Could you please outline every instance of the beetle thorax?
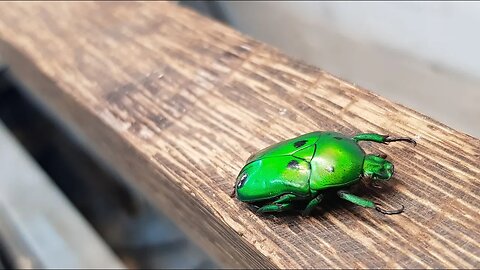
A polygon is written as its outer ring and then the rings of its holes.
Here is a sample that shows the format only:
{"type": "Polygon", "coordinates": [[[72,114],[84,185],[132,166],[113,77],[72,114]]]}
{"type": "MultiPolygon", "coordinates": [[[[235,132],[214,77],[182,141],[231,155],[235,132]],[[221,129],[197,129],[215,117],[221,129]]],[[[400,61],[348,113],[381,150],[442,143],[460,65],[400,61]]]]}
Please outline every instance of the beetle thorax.
{"type": "Polygon", "coordinates": [[[348,140],[330,140],[323,143],[317,143],[317,150],[311,162],[312,174],[310,184],[312,190],[320,190],[332,187],[343,186],[351,184],[357,181],[361,178],[363,169],[362,169],[364,157],[365,157],[363,150],[356,144],[348,140]]]}

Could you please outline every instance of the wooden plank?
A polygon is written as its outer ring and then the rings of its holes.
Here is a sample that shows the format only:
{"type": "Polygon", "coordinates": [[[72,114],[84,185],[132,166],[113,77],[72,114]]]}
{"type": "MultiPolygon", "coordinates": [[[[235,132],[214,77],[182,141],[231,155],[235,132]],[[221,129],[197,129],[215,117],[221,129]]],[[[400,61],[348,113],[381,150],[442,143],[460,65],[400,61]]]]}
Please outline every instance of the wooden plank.
{"type": "Polygon", "coordinates": [[[45,174],[31,159],[0,122],[0,237],[16,267],[21,268],[89,268],[93,267],[112,268],[126,268],[72,205],[51,182],[45,174]]]}
{"type": "Polygon", "coordinates": [[[0,53],[13,72],[30,90],[34,97],[62,120],[93,150],[118,170],[125,178],[179,225],[223,265],[235,267],[325,268],[330,267],[353,268],[471,268],[480,266],[480,232],[478,228],[480,200],[480,143],[478,139],[456,131],[432,119],[286,56],[269,46],[253,40],[227,27],[170,3],[131,3],[82,2],[78,3],[2,3],[0,8],[4,13],[0,19],[0,53]],[[374,132],[415,137],[418,142],[416,149],[402,143],[387,145],[363,144],[368,152],[385,152],[396,164],[396,175],[392,184],[382,190],[363,189],[363,197],[376,199],[389,206],[405,204],[403,215],[386,216],[342,202],[309,218],[283,214],[270,219],[255,215],[242,203],[229,197],[235,177],[250,154],[273,143],[315,130],[334,130],[352,135],[358,132],[374,132]]]}

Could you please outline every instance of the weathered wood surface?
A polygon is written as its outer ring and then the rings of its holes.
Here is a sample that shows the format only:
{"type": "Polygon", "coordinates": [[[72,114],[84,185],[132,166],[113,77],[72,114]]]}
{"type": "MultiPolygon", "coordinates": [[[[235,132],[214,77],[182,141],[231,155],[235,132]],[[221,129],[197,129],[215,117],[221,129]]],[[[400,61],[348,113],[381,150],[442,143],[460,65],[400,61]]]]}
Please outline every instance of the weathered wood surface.
{"type": "Polygon", "coordinates": [[[260,267],[425,268],[471,268],[480,266],[480,167],[480,143],[478,139],[456,131],[412,110],[391,102],[315,68],[287,57],[274,49],[171,3],[102,3],[81,2],[77,3],[0,3],[0,54],[16,76],[28,87],[38,100],[69,125],[85,142],[182,227],[224,266],[260,267]],[[334,130],[353,135],[357,132],[374,132],[415,137],[419,144],[414,148],[402,143],[386,145],[364,144],[366,150],[386,153],[396,165],[396,175],[391,185],[381,190],[363,189],[362,196],[376,199],[388,206],[406,205],[402,215],[387,216],[342,202],[309,218],[287,215],[267,218],[255,215],[245,205],[229,197],[236,175],[250,154],[273,143],[315,130],[334,130]]]}

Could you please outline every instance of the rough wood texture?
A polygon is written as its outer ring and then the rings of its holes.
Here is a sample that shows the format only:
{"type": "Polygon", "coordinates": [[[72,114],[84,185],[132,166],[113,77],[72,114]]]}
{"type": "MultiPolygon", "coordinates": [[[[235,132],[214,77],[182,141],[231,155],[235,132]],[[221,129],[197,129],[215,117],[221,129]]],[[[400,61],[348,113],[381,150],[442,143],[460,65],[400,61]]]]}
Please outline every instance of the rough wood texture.
{"type": "Polygon", "coordinates": [[[425,116],[338,79],[327,73],[287,57],[274,49],[171,3],[81,3],[1,3],[0,32],[1,39],[0,54],[16,76],[28,87],[38,100],[64,121],[107,162],[118,169],[132,185],[149,197],[155,205],[175,220],[212,255],[226,266],[260,267],[425,268],[471,268],[480,266],[480,167],[480,140],[451,129],[425,116]],[[267,218],[255,215],[245,205],[229,197],[236,175],[250,154],[273,143],[315,130],[334,130],[353,135],[357,132],[374,132],[415,137],[419,143],[416,149],[402,143],[386,145],[364,144],[366,150],[386,153],[396,165],[396,177],[384,190],[360,189],[362,196],[377,199],[389,207],[405,204],[405,214],[387,216],[342,202],[310,218],[288,215],[267,218]]]}

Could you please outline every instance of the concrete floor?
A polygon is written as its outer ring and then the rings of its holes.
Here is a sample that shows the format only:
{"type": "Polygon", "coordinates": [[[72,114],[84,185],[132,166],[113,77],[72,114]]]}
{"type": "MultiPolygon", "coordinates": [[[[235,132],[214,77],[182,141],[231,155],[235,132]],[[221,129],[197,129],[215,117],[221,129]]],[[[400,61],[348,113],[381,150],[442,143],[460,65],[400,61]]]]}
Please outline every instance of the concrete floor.
{"type": "Polygon", "coordinates": [[[126,268],[101,238],[42,170],[23,149],[4,125],[0,121],[0,238],[4,247],[8,250],[15,267],[22,268],[126,268]]]}

